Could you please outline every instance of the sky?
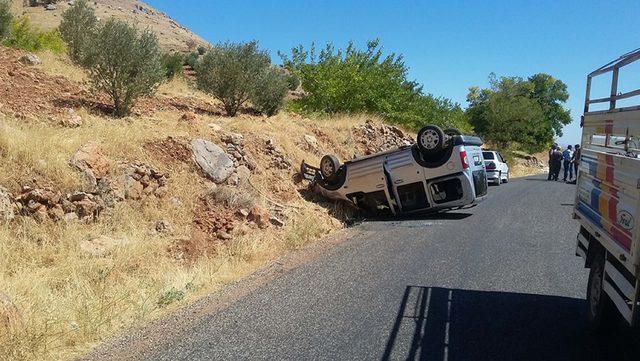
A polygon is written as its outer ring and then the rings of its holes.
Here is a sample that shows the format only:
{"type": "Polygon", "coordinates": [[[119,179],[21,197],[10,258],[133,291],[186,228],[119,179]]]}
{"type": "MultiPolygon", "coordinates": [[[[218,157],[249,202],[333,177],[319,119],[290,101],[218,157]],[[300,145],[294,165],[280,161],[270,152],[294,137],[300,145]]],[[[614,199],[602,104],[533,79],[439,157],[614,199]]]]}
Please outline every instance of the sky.
{"type": "MultiPolygon", "coordinates": [[[[280,62],[277,51],[287,51],[300,44],[307,46],[314,42],[319,46],[331,42],[343,48],[351,39],[362,48],[367,40],[379,38],[386,53],[402,54],[409,69],[409,77],[424,85],[424,92],[448,98],[466,107],[466,95],[470,86],[488,87],[488,74],[493,72],[500,76],[527,76],[541,72],[548,73],[566,83],[570,94],[566,107],[571,110],[573,121],[564,131],[564,136],[559,139],[561,145],[579,143],[581,131],[578,123],[583,112],[586,78],[588,73],[623,54],[640,47],[638,24],[640,17],[640,0],[581,1],[559,0],[411,1],[283,0],[277,1],[145,0],[151,5],[167,14],[213,44],[226,41],[243,42],[254,40],[271,53],[273,62],[280,62]]],[[[640,70],[640,65],[624,73],[625,85],[640,87],[640,70]]],[[[608,96],[607,84],[610,80],[604,79],[595,82],[595,97],[608,96]]]]}

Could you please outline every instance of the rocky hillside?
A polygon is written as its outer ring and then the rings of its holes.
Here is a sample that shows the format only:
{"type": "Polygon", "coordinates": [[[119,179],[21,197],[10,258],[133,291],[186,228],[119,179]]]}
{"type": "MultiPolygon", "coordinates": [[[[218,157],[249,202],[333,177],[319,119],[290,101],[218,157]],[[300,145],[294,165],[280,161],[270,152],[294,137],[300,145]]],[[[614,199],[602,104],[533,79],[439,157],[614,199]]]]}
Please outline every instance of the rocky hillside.
{"type": "Polygon", "coordinates": [[[40,52],[38,60],[21,51],[0,47],[0,260],[0,354],[10,359],[70,359],[112,334],[159,315],[241,277],[285,253],[342,227],[342,219],[352,210],[314,195],[297,172],[302,159],[316,164],[324,153],[332,152],[345,159],[411,142],[414,135],[365,116],[312,120],[287,112],[268,119],[243,108],[236,117],[225,117],[220,103],[195,89],[182,77],[162,86],[156,96],[138,101],[131,116],[120,120],[110,117],[105,96],[90,91],[82,74],[66,57],[40,52]]]}
{"type": "MultiPolygon", "coordinates": [[[[175,21],[168,15],[155,9],[141,1],[135,0],[95,0],[90,2],[95,6],[97,16],[102,19],[107,19],[112,16],[126,21],[137,26],[142,29],[150,29],[158,35],[161,46],[167,51],[178,51],[183,52],[192,51],[201,45],[208,45],[206,41],[175,21]]],[[[55,6],[47,8],[43,5],[33,6],[28,6],[29,1],[21,0],[14,0],[15,13],[27,15],[34,25],[46,30],[57,27],[60,22],[62,13],[70,4],[66,1],[60,1],[55,6]]]]}

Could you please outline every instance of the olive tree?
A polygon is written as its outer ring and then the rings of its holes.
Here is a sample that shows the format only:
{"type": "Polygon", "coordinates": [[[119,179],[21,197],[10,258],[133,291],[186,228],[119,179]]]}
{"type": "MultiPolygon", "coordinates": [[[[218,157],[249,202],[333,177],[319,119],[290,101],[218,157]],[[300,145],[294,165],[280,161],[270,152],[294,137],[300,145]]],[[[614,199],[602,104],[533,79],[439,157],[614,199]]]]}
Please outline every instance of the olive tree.
{"type": "Polygon", "coordinates": [[[239,43],[229,43],[219,44],[206,53],[196,67],[197,83],[200,89],[211,94],[223,103],[227,115],[234,116],[240,107],[255,94],[254,89],[259,79],[270,65],[270,59],[268,53],[258,48],[257,42],[253,41],[245,44],[239,43]]]}
{"type": "Polygon", "coordinates": [[[140,97],[153,94],[157,88],[165,79],[165,72],[161,59],[162,55],[156,35],[149,31],[140,32],[135,28],[122,21],[112,18],[96,31],[91,40],[91,45],[83,62],[88,71],[91,83],[96,90],[106,92],[113,100],[114,115],[120,117],[128,115],[135,100],[140,97]]]}
{"type": "Polygon", "coordinates": [[[254,107],[261,112],[269,116],[275,115],[282,107],[289,87],[289,81],[288,76],[284,73],[283,69],[272,67],[266,67],[257,79],[252,91],[250,100],[254,107]]]}
{"type": "Polygon", "coordinates": [[[8,37],[11,30],[11,26],[13,18],[11,11],[11,2],[8,0],[0,0],[0,41],[5,39],[8,37]]]}
{"type": "Polygon", "coordinates": [[[97,18],[94,9],[88,5],[87,0],[77,0],[63,13],[61,22],[59,28],[60,34],[67,45],[70,57],[75,63],[80,64],[85,60],[85,56],[92,37],[97,27],[97,18]]]}

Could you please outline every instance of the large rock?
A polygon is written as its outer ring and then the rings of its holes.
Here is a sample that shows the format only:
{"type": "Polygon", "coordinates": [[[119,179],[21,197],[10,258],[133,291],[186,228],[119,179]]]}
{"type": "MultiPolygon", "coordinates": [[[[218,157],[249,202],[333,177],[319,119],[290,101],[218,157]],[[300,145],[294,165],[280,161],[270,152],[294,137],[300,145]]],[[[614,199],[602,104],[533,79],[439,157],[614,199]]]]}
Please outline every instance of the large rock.
{"type": "Polygon", "coordinates": [[[70,164],[82,172],[85,172],[88,168],[97,179],[105,177],[109,171],[109,161],[102,153],[98,144],[94,142],[91,142],[84,145],[74,154],[70,160],[70,164]]]}
{"type": "Polygon", "coordinates": [[[39,57],[34,54],[29,53],[21,57],[20,57],[18,61],[23,64],[31,66],[38,65],[42,63],[39,57]]]}
{"type": "Polygon", "coordinates": [[[223,183],[234,171],[234,163],[230,156],[219,146],[209,141],[201,139],[194,139],[191,143],[194,161],[198,164],[205,174],[216,183],[223,183]]]}
{"type": "Polygon", "coordinates": [[[13,202],[11,196],[8,191],[4,188],[0,186],[0,222],[5,221],[12,221],[15,216],[13,202]]]}
{"type": "Polygon", "coordinates": [[[304,137],[305,142],[311,147],[315,149],[316,148],[318,147],[318,141],[316,137],[311,135],[305,134],[304,137]]]}

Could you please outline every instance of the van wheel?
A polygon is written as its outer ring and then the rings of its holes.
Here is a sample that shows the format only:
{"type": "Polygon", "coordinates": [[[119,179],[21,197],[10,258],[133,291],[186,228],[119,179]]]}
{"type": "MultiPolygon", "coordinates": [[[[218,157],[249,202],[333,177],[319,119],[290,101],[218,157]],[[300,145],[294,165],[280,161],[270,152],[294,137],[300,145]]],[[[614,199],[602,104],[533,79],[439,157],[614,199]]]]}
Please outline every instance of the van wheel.
{"type": "Polygon", "coordinates": [[[420,150],[423,154],[429,157],[435,154],[442,152],[445,148],[444,141],[445,143],[445,135],[441,128],[437,126],[433,125],[427,125],[421,129],[418,133],[417,138],[417,143],[420,150]]]}
{"type": "Polygon", "coordinates": [[[506,177],[504,181],[504,183],[508,183],[510,179],[509,178],[509,172],[507,172],[506,177]]]}
{"type": "Polygon", "coordinates": [[[589,274],[587,294],[587,314],[590,330],[595,333],[603,333],[615,329],[619,321],[619,316],[615,306],[603,289],[603,283],[605,259],[605,252],[601,252],[593,261],[589,274]]]}
{"type": "Polygon", "coordinates": [[[320,171],[324,179],[331,181],[335,177],[340,166],[340,163],[338,159],[335,155],[324,155],[320,162],[320,171]]]}

